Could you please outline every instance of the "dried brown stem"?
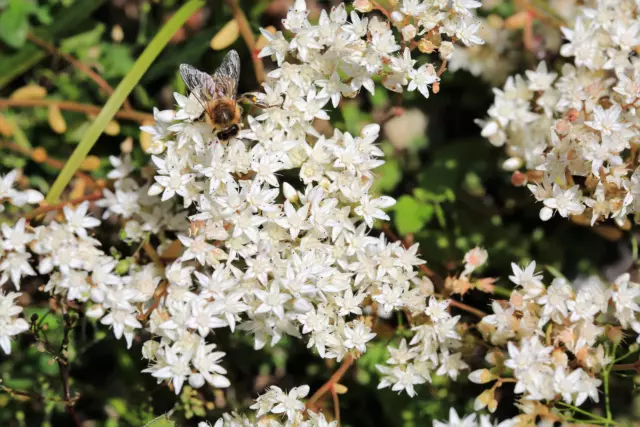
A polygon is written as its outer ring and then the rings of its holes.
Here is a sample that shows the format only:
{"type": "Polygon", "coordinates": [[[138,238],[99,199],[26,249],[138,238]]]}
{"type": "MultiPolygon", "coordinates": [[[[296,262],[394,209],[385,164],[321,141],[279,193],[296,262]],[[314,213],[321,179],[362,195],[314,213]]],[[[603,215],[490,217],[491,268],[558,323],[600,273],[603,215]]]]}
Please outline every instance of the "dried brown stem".
{"type": "MultiPolygon", "coordinates": [[[[88,66],[71,55],[63,52],[56,48],[53,44],[41,39],[30,33],[27,36],[28,40],[50,52],[51,54],[62,57],[64,59],[81,72],[85,74],[110,95],[113,95],[114,90],[107,81],[102,78],[99,74],[94,71],[88,66]]],[[[130,110],[132,108],[128,100],[125,99],[123,103],[125,109],[130,110]]]]}
{"type": "Polygon", "coordinates": [[[333,401],[334,411],[334,419],[337,421],[338,427],[340,427],[340,411],[338,394],[335,389],[335,387],[331,387],[331,392],[333,401]]]}
{"type": "Polygon", "coordinates": [[[385,8],[378,4],[376,0],[371,0],[371,2],[375,10],[377,10],[383,14],[387,19],[390,22],[392,22],[391,16],[390,14],[385,8]]]}
{"type": "Polygon", "coordinates": [[[259,53],[256,48],[256,41],[252,30],[244,12],[238,3],[238,0],[226,0],[238,25],[240,33],[250,52],[254,70],[257,82],[260,84],[265,81],[266,76],[262,59],[258,57],[259,53]]]}
{"type": "Polygon", "coordinates": [[[51,205],[46,205],[32,211],[25,215],[25,218],[29,220],[36,218],[48,212],[62,210],[65,206],[72,205],[76,205],[81,203],[85,201],[93,201],[101,199],[103,196],[102,190],[98,190],[93,193],[86,196],[55,204],[51,205]]]}
{"type": "Polygon", "coordinates": [[[623,364],[619,364],[611,366],[611,371],[627,371],[634,370],[639,373],[640,373],[640,360],[637,361],[633,363],[623,364]]]}
{"type": "Polygon", "coordinates": [[[450,305],[456,307],[460,309],[468,312],[477,316],[481,318],[487,316],[487,313],[456,300],[452,299],[450,299],[450,305]]]}
{"type": "Polygon", "coordinates": [[[162,280],[158,285],[153,295],[154,301],[153,305],[144,313],[137,316],[137,319],[141,321],[146,321],[150,316],[159,306],[161,300],[166,294],[169,286],[169,282],[162,280]]]}
{"type": "Polygon", "coordinates": [[[154,263],[159,269],[164,270],[164,264],[157,252],[151,245],[148,241],[145,241],[142,246],[144,250],[154,263]]]}
{"type": "MultiPolygon", "coordinates": [[[[29,149],[12,142],[0,142],[0,148],[4,148],[23,155],[38,163],[43,163],[56,169],[61,170],[64,166],[64,162],[47,156],[46,151],[37,148],[35,149],[29,149]]],[[[94,185],[93,179],[88,175],[80,171],[76,171],[75,175],[76,175],[92,185],[94,185]]]]}
{"type": "Polygon", "coordinates": [[[307,402],[304,409],[308,410],[314,407],[317,401],[324,396],[327,392],[332,390],[334,385],[339,382],[353,363],[355,358],[349,353],[344,359],[341,365],[335,373],[331,376],[329,380],[322,385],[311,397],[307,402]]]}
{"type": "MultiPolygon", "coordinates": [[[[72,111],[92,115],[96,115],[101,111],[102,107],[70,101],[62,101],[50,99],[0,99],[0,109],[14,107],[45,107],[56,106],[62,110],[72,111]]],[[[154,115],[134,110],[122,110],[115,113],[116,118],[135,121],[141,123],[147,122],[155,120],[154,115]]]]}

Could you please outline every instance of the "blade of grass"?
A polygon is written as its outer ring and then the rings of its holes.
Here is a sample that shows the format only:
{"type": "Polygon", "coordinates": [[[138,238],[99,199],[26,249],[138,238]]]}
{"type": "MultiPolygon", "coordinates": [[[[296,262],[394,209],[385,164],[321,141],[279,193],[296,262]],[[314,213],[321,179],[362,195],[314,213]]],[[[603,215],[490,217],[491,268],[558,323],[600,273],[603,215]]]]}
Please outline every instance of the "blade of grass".
{"type": "Polygon", "coordinates": [[[108,123],[114,116],[121,106],[123,102],[137,84],[152,63],[164,48],[171,38],[193,13],[203,6],[205,0],[191,0],[180,8],[162,28],[142,53],[131,69],[117,87],[76,148],[55,181],[46,197],[46,202],[50,204],[57,202],[64,189],[67,185],[78,168],[100,136],[108,123]]]}

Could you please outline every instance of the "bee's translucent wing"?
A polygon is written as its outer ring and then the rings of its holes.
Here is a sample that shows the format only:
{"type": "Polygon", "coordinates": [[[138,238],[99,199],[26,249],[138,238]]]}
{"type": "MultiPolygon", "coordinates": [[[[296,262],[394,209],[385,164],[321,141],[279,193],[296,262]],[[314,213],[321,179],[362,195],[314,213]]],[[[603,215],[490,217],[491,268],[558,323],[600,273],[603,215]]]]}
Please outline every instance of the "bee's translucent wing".
{"type": "Polygon", "coordinates": [[[212,91],[214,83],[212,77],[209,75],[188,64],[181,64],[179,70],[180,70],[180,74],[187,87],[191,92],[196,91],[203,89],[207,91],[212,91]]]}
{"type": "Polygon", "coordinates": [[[205,110],[207,110],[207,101],[212,98],[214,91],[215,84],[213,78],[208,74],[203,72],[188,64],[181,64],[179,70],[182,78],[190,92],[194,95],[196,99],[205,110]]]}
{"type": "Polygon", "coordinates": [[[214,90],[217,96],[225,97],[235,99],[237,95],[237,88],[240,75],[240,59],[238,53],[234,50],[232,50],[227,53],[218,69],[215,72],[212,77],[214,86],[214,90]]]}

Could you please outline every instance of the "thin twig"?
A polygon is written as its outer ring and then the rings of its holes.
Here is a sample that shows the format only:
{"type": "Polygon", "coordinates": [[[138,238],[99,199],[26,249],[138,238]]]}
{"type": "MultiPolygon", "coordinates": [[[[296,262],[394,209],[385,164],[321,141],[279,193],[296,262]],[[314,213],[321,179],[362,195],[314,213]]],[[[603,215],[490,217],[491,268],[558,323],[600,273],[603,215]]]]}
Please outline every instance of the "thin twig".
{"type": "Polygon", "coordinates": [[[25,218],[29,220],[36,218],[41,215],[49,212],[54,211],[62,210],[65,206],[72,205],[76,205],[81,203],[85,201],[93,201],[101,199],[103,196],[102,190],[98,190],[91,194],[78,198],[58,203],[51,205],[46,205],[36,209],[33,211],[25,215],[25,218]]]}
{"type": "Polygon", "coordinates": [[[470,306],[459,301],[452,299],[450,299],[450,305],[456,307],[460,309],[468,312],[482,318],[488,315],[484,312],[483,311],[476,308],[470,306]]]}
{"type": "Polygon", "coordinates": [[[164,270],[164,264],[161,259],[156,250],[152,247],[148,241],[144,241],[142,245],[142,246],[144,250],[154,263],[160,270],[164,270]]]}
{"type": "Polygon", "coordinates": [[[146,321],[150,317],[154,310],[158,308],[162,298],[166,295],[169,287],[169,282],[163,279],[158,285],[155,290],[153,295],[154,301],[153,305],[144,313],[137,316],[137,319],[141,321],[146,321]]]}
{"type": "MultiPolygon", "coordinates": [[[[108,82],[102,78],[99,74],[94,71],[88,66],[71,55],[63,52],[58,49],[52,44],[35,36],[34,34],[30,33],[27,36],[28,40],[50,52],[52,54],[63,58],[81,72],[85,74],[110,95],[114,94],[114,89],[110,86],[108,82]]],[[[125,99],[123,103],[125,109],[130,110],[132,108],[128,100],[125,99]]]]}
{"type": "Polygon", "coordinates": [[[73,326],[73,321],[64,313],[64,333],[62,342],[60,348],[60,356],[58,359],[59,370],[62,383],[66,410],[73,420],[76,427],[81,427],[82,424],[75,410],[75,403],[71,398],[69,382],[69,365],[66,353],[69,341],[69,335],[73,326]]]}
{"type": "Polygon", "coordinates": [[[334,411],[334,418],[337,422],[338,427],[340,427],[340,411],[338,394],[334,387],[332,385],[331,390],[331,392],[333,401],[334,411]]]}
{"type": "MultiPolygon", "coordinates": [[[[96,115],[101,111],[102,107],[94,105],[81,103],[70,101],[62,101],[50,99],[6,99],[0,99],[0,109],[14,107],[43,107],[56,106],[62,110],[72,111],[92,115],[96,115]]],[[[155,120],[152,114],[142,112],[134,110],[121,110],[115,113],[116,118],[135,121],[141,123],[155,120]]]]}
{"type": "Polygon", "coordinates": [[[613,371],[623,371],[634,370],[639,373],[640,373],[640,360],[634,363],[622,364],[612,365],[610,370],[613,371]]]}
{"type": "Polygon", "coordinates": [[[245,14],[239,5],[237,0],[226,0],[238,25],[240,33],[246,44],[250,52],[254,70],[257,82],[260,84],[265,81],[266,77],[263,63],[261,58],[258,57],[259,52],[257,51],[256,46],[255,38],[245,14]]]}
{"type": "Polygon", "coordinates": [[[371,0],[372,6],[373,4],[374,9],[379,11],[386,17],[389,22],[392,22],[391,14],[384,8],[378,4],[376,0],[371,0]]]}
{"type": "MultiPolygon", "coordinates": [[[[38,152],[26,148],[11,142],[0,142],[0,148],[4,148],[21,154],[29,158],[38,163],[43,163],[53,168],[60,170],[64,167],[64,162],[50,157],[46,153],[46,151],[41,150],[38,152]],[[44,158],[41,156],[44,155],[44,158]]],[[[88,175],[78,170],[75,174],[92,185],[95,184],[94,180],[88,175]]]]}
{"type": "Polygon", "coordinates": [[[332,389],[334,385],[340,381],[354,361],[354,357],[349,353],[344,359],[341,365],[337,371],[331,376],[329,380],[322,385],[311,397],[307,402],[305,406],[306,410],[310,409],[315,406],[316,403],[324,394],[332,389]]]}

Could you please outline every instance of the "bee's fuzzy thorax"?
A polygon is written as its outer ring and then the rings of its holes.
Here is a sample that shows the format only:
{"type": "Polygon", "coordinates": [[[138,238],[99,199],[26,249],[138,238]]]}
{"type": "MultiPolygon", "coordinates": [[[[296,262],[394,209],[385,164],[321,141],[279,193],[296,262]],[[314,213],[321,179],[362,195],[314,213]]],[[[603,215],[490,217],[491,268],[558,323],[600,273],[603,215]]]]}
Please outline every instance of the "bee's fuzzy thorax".
{"type": "Polygon", "coordinates": [[[207,110],[206,119],[208,124],[214,128],[219,129],[223,129],[239,122],[241,117],[240,110],[235,101],[231,99],[217,99],[210,102],[207,106],[207,110]]]}

